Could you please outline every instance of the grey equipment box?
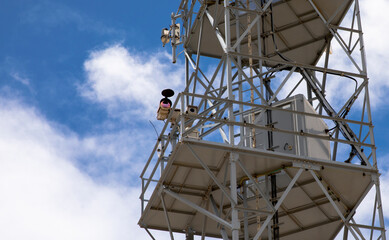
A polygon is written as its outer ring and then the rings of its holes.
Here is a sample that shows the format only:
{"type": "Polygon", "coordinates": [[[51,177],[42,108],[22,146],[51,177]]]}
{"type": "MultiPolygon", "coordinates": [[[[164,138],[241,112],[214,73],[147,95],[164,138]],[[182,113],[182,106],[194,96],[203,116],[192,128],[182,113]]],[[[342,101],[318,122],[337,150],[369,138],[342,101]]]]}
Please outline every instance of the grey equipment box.
{"type": "MultiPolygon", "coordinates": [[[[268,125],[267,116],[268,113],[261,114],[261,119],[257,119],[260,115],[259,112],[255,113],[254,121],[257,125],[266,126],[272,126],[277,129],[302,133],[298,135],[274,131],[272,132],[273,143],[271,147],[269,147],[269,136],[271,132],[266,130],[258,129],[255,130],[256,148],[278,152],[314,158],[324,160],[330,160],[330,141],[311,137],[307,137],[305,133],[323,136],[328,136],[325,130],[329,128],[321,118],[294,113],[285,111],[271,110],[271,121],[268,125]]],[[[300,94],[275,103],[271,106],[282,109],[308,113],[317,114],[313,107],[302,94],[300,94]]],[[[252,135],[252,128],[245,128],[245,135],[248,136],[252,135]]],[[[245,117],[246,121],[253,122],[251,119],[254,114],[250,114],[245,117]]],[[[248,147],[252,146],[252,142],[246,140],[244,145],[248,147]]]]}

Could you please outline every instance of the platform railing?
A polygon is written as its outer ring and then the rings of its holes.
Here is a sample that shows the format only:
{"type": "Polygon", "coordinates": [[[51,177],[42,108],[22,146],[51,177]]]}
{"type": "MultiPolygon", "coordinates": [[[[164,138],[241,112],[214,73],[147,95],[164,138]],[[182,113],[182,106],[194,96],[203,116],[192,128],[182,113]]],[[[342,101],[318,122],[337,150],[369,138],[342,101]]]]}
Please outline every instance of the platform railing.
{"type": "MultiPolygon", "coordinates": [[[[376,146],[367,142],[369,138],[359,139],[356,141],[351,141],[332,136],[330,131],[316,134],[302,131],[296,131],[292,129],[282,129],[275,126],[277,124],[264,124],[254,123],[247,117],[253,114],[258,114],[258,118],[267,111],[274,111],[287,112],[296,116],[298,115],[330,121],[337,123],[341,122],[348,125],[352,129],[358,129],[363,127],[372,128],[372,124],[367,122],[328,116],[271,106],[237,101],[224,98],[220,98],[190,93],[182,92],[177,97],[172,107],[172,110],[176,109],[180,104],[180,115],[172,122],[173,111],[170,112],[165,122],[164,126],[140,176],[142,183],[142,191],[140,196],[143,212],[148,201],[156,186],[161,185],[160,179],[168,161],[170,153],[174,150],[176,143],[188,139],[196,141],[205,141],[229,144],[229,140],[226,134],[229,126],[234,127],[235,135],[235,145],[241,147],[253,148],[251,141],[253,137],[252,133],[258,130],[275,133],[281,133],[295,136],[299,138],[304,138],[308,141],[311,139],[317,139],[330,142],[333,149],[333,143],[337,142],[338,144],[359,146],[365,149],[364,154],[370,154],[366,157],[368,160],[367,167],[374,169],[375,164],[372,161],[372,151],[376,146]],[[199,107],[198,114],[190,114],[185,110],[188,105],[188,99],[191,99],[190,103],[199,107]],[[228,118],[228,107],[232,105],[234,112],[233,120],[228,118]],[[244,128],[244,133],[240,132],[244,128]],[[171,129],[167,129],[170,125],[171,129]]],[[[266,149],[264,150],[274,151],[274,149],[266,149]]],[[[341,161],[334,158],[331,160],[341,161]]]]}
{"type": "MultiPolygon", "coordinates": [[[[304,112],[265,105],[257,104],[207,96],[189,93],[181,93],[186,96],[198,99],[193,101],[202,104],[206,99],[213,106],[207,106],[204,104],[197,115],[190,115],[183,113],[184,117],[193,123],[192,127],[185,129],[180,137],[188,137],[195,130],[200,128],[207,130],[202,130],[199,135],[199,140],[206,140],[215,141],[216,138],[210,138],[206,139],[206,137],[215,133],[218,129],[220,131],[223,127],[230,126],[236,127],[234,130],[235,134],[235,138],[239,138],[236,145],[250,147],[250,144],[244,144],[244,141],[254,136],[247,134],[251,129],[262,130],[270,132],[277,132],[307,138],[308,140],[313,139],[318,139],[334,143],[336,142],[341,144],[358,146],[370,149],[376,147],[372,144],[367,142],[369,139],[367,134],[363,139],[357,138],[355,142],[349,140],[331,135],[331,129],[327,129],[326,133],[320,133],[316,134],[305,132],[301,130],[297,131],[290,129],[282,129],[275,126],[277,124],[260,124],[257,122],[251,123],[246,117],[254,113],[258,114],[257,118],[261,118],[261,115],[268,111],[288,112],[296,116],[305,116],[315,119],[320,119],[327,122],[330,121],[337,123],[346,124],[356,131],[363,127],[368,128],[373,128],[372,124],[368,122],[359,121],[337,117],[315,114],[317,113],[304,112]],[[232,104],[234,111],[234,119],[228,119],[227,114],[227,108],[232,104]],[[240,133],[240,127],[244,128],[246,133],[240,133]]],[[[229,142],[229,139],[221,132],[221,137],[224,142],[229,142]]],[[[372,159],[371,155],[366,158],[372,159]]],[[[365,150],[365,155],[369,152],[365,150]]]]}
{"type": "MultiPolygon", "coordinates": [[[[142,191],[140,196],[141,202],[141,208],[142,214],[145,207],[145,203],[150,200],[145,198],[147,193],[151,194],[148,190],[151,183],[158,183],[158,182],[168,158],[165,155],[165,153],[169,148],[172,149],[172,145],[174,145],[177,140],[175,133],[179,127],[177,124],[173,124],[169,133],[167,130],[169,125],[171,125],[170,121],[173,116],[173,111],[170,112],[160,133],[152,151],[147,161],[145,166],[140,175],[142,183],[142,191]]],[[[180,101],[181,94],[178,94],[177,98],[173,105],[171,109],[175,109],[180,101]]]]}

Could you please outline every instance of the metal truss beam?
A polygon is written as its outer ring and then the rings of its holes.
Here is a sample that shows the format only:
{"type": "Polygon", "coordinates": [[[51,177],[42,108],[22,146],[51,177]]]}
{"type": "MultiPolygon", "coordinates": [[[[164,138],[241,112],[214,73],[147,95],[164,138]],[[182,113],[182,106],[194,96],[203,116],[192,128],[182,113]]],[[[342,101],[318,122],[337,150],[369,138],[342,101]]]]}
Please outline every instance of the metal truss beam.
{"type": "Polygon", "coordinates": [[[340,218],[341,218],[345,225],[355,238],[355,239],[359,239],[358,238],[353,228],[351,228],[349,224],[347,222],[343,214],[335,203],[331,196],[329,194],[327,190],[323,185],[319,179],[316,174],[313,170],[309,170],[309,171],[314,178],[321,189],[326,196],[337,213],[340,218]]]}
{"type": "Polygon", "coordinates": [[[207,209],[202,208],[186,199],[175,193],[167,189],[163,189],[163,192],[174,198],[179,201],[185,204],[199,212],[204,215],[205,215],[210,218],[226,227],[227,227],[230,229],[232,229],[232,225],[230,223],[206,210],[207,209]]]}
{"type": "Polygon", "coordinates": [[[215,175],[201,159],[195,152],[189,144],[186,144],[187,147],[196,159],[201,165],[203,168],[208,174],[212,179],[214,182],[220,189],[224,194],[231,202],[232,203],[236,204],[237,203],[235,199],[232,198],[226,187],[221,184],[215,175]]]}
{"type": "Polygon", "coordinates": [[[256,188],[261,195],[264,200],[266,203],[268,207],[271,211],[272,215],[273,214],[277,211],[276,210],[273,206],[269,200],[267,200],[267,194],[265,194],[259,185],[256,179],[250,174],[241,161],[238,160],[237,162],[246,175],[254,184],[256,188]]]}

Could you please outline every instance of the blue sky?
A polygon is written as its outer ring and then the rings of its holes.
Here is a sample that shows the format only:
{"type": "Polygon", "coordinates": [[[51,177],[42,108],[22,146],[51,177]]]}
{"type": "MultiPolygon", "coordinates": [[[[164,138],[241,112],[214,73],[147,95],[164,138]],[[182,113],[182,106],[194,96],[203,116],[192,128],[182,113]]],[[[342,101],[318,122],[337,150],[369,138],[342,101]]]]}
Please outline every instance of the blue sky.
{"type": "Polygon", "coordinates": [[[83,64],[93,50],[106,48],[114,44],[118,44],[138,53],[147,55],[155,51],[161,50],[159,37],[161,28],[169,23],[169,18],[172,7],[165,3],[159,1],[152,6],[145,4],[135,4],[130,1],[114,1],[107,5],[104,1],[98,1],[93,4],[88,1],[4,1],[0,16],[1,20],[2,37],[0,41],[0,47],[2,56],[0,73],[2,86],[9,86],[25,99],[41,109],[42,113],[50,119],[64,124],[73,130],[82,133],[89,132],[97,120],[107,117],[104,111],[82,99],[75,85],[83,83],[85,76],[83,64]],[[29,88],[21,81],[17,81],[18,77],[29,81],[29,88]],[[89,118],[83,117],[84,113],[88,113],[89,118]]]}
{"type": "MultiPolygon", "coordinates": [[[[157,137],[148,120],[161,127],[154,119],[154,105],[160,98],[160,90],[169,87],[178,91],[183,88],[183,70],[182,61],[174,65],[170,63],[169,47],[162,48],[160,41],[161,29],[169,25],[171,12],[177,9],[179,1],[92,1],[0,0],[0,191],[3,195],[0,208],[1,239],[131,239],[135,233],[139,239],[147,239],[146,233],[136,225],[139,215],[139,173],[157,137]]],[[[389,197],[389,191],[385,184],[389,184],[387,157],[389,153],[387,136],[389,129],[387,122],[388,112],[389,74],[386,70],[389,63],[385,56],[389,51],[383,27],[389,25],[385,12],[389,7],[389,2],[382,0],[377,0],[374,6],[363,0],[361,4],[367,50],[376,141],[383,174],[382,183],[383,195],[389,197]]],[[[167,239],[168,234],[162,234],[162,239],[167,239]]],[[[384,207],[385,213],[389,213],[389,207],[384,207]]]]}

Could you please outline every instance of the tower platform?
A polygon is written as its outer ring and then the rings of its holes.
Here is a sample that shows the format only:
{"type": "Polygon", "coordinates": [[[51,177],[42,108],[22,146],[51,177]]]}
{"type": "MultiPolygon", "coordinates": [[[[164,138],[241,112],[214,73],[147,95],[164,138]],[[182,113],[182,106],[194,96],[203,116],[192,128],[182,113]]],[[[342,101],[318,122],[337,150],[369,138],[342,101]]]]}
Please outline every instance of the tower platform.
{"type": "MultiPolygon", "coordinates": [[[[376,170],[365,166],[299,156],[263,150],[187,138],[183,138],[175,147],[171,154],[158,182],[139,221],[139,225],[146,228],[169,231],[183,233],[189,229],[193,230],[195,234],[202,234],[212,237],[220,237],[221,224],[204,215],[204,210],[216,215],[230,223],[231,205],[213,179],[211,174],[229,191],[230,182],[229,157],[230,152],[236,154],[238,160],[251,175],[259,179],[258,183],[264,192],[268,192],[265,182],[260,182],[261,176],[277,173],[278,201],[283,200],[278,212],[280,231],[280,239],[296,240],[305,239],[316,239],[320,240],[333,239],[344,225],[333,204],[338,208],[346,219],[355,213],[356,208],[373,185],[371,175],[378,174],[376,170]],[[290,183],[296,175],[296,182],[288,189],[290,183]],[[305,169],[298,177],[299,169],[305,169]],[[325,189],[319,187],[317,180],[325,189]],[[160,201],[163,194],[164,204],[160,201]],[[221,212],[213,212],[217,209],[221,209],[221,212]],[[195,210],[194,205],[200,207],[195,210]],[[163,212],[165,207],[167,215],[163,212]]],[[[269,214],[263,197],[256,197],[254,188],[249,187],[246,201],[243,200],[242,193],[238,194],[238,203],[239,217],[242,227],[244,218],[248,218],[250,240],[256,233],[260,226],[256,223],[259,218],[263,222],[269,214]]],[[[248,181],[248,177],[241,166],[236,169],[238,189],[243,192],[242,181],[248,181]]],[[[267,233],[263,232],[262,239],[267,239],[267,233]]],[[[226,227],[226,232],[229,236],[232,232],[226,227]]]]}
{"type": "MultiPolygon", "coordinates": [[[[264,21],[260,42],[262,46],[262,56],[268,59],[282,60],[277,51],[290,60],[303,64],[316,65],[326,47],[328,42],[333,38],[330,29],[337,32],[342,21],[353,2],[352,0],[341,1],[333,0],[317,0],[313,1],[313,6],[309,1],[303,0],[297,0],[277,1],[273,0],[272,9],[267,8],[268,13],[264,17],[262,21],[264,21]],[[323,23],[323,19],[327,21],[328,27],[323,23]]],[[[220,42],[220,38],[224,38],[225,34],[223,0],[218,4],[213,1],[207,1],[213,3],[207,5],[200,9],[184,47],[191,53],[197,54],[198,48],[200,55],[217,58],[221,58],[225,53],[220,42]],[[198,47],[200,33],[202,32],[200,48],[198,47]],[[207,17],[201,22],[203,13],[207,17]]],[[[235,13],[230,24],[231,28],[231,44],[234,48],[238,40],[240,41],[240,54],[248,56],[259,56],[258,45],[258,30],[255,26],[251,28],[252,48],[252,54],[249,54],[248,47],[248,34],[243,34],[250,26],[247,15],[251,14],[241,6],[231,5],[230,9],[235,13]],[[236,29],[237,21],[239,21],[239,36],[236,29]]],[[[250,0],[251,11],[257,10],[254,2],[250,0]]],[[[254,13],[251,17],[251,23],[256,20],[254,13]]],[[[264,66],[268,66],[272,63],[264,61],[264,66]]]]}

